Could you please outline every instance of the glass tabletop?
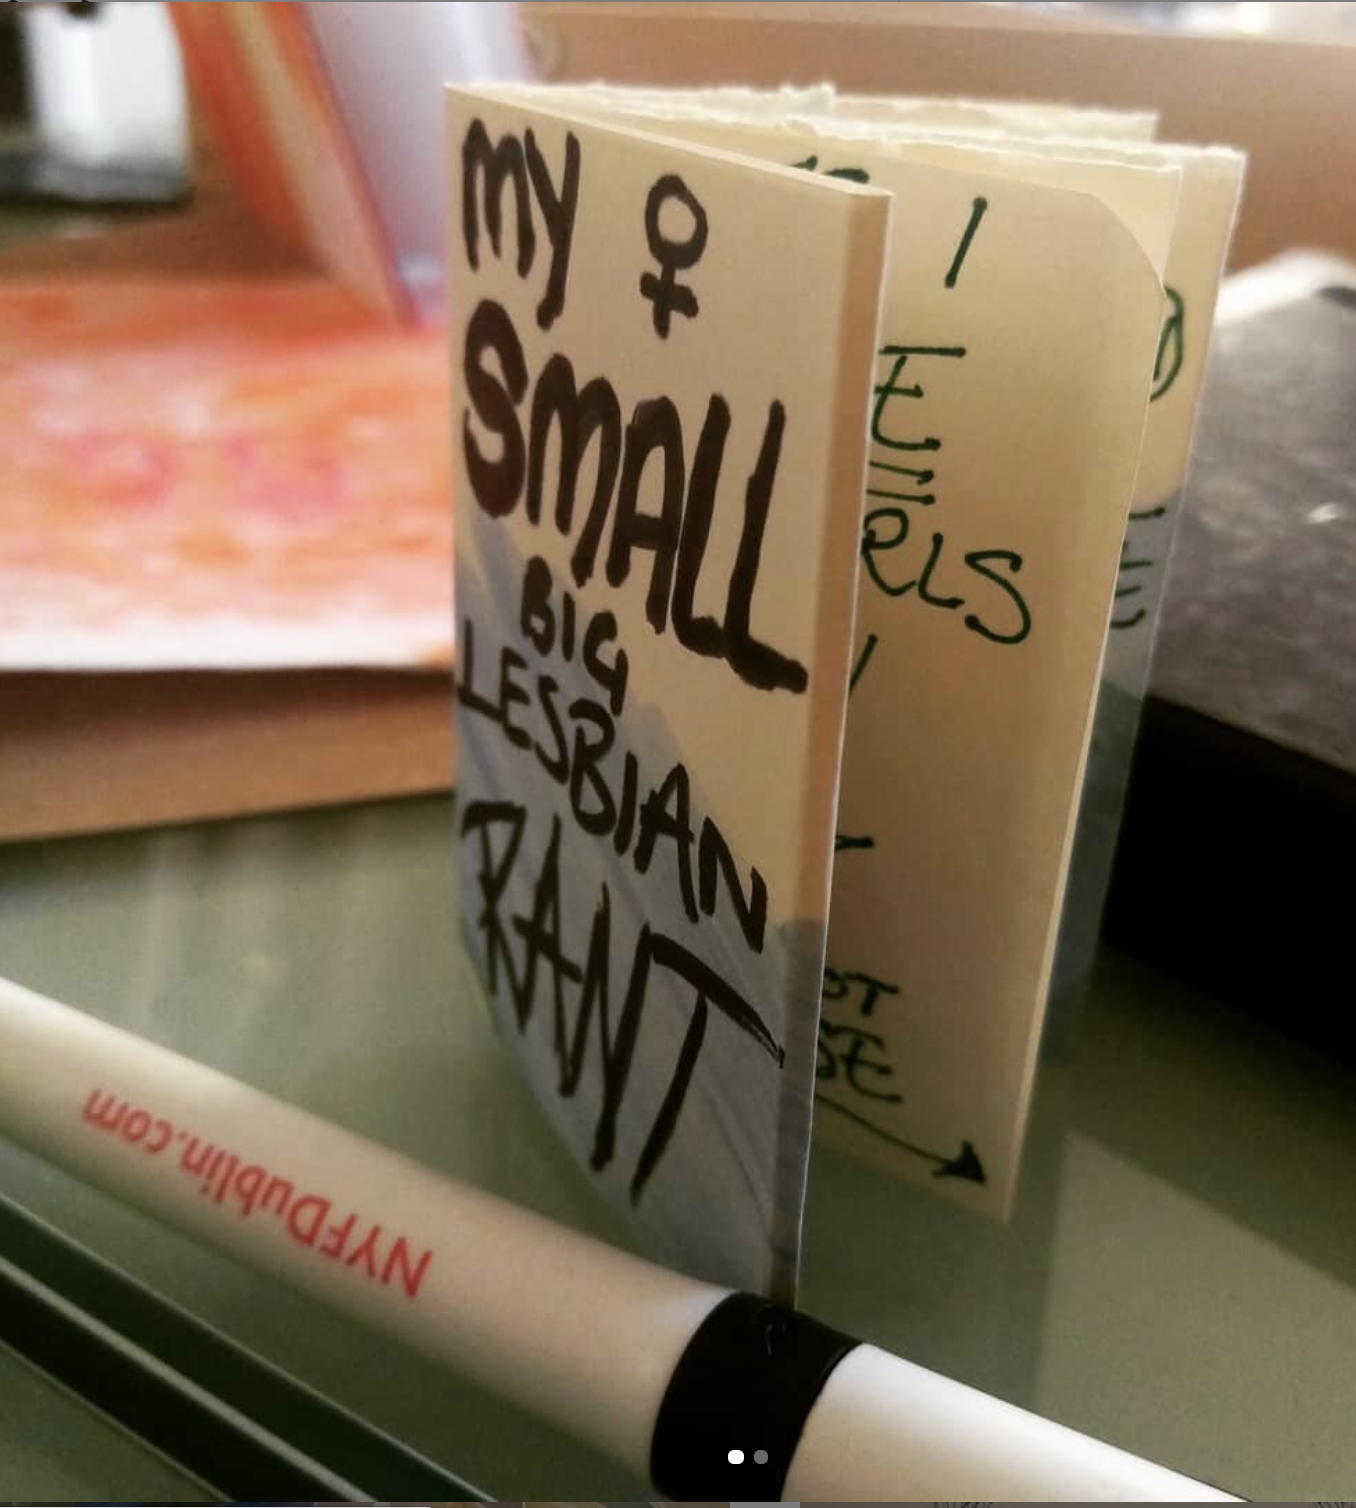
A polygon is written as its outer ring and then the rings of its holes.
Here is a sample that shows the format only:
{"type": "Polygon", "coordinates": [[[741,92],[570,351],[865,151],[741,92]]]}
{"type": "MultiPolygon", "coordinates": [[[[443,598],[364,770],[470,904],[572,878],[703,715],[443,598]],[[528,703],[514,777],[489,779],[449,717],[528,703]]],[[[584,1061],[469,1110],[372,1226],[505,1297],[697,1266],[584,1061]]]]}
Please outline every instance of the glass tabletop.
{"type": "Polygon", "coordinates": [[[83,1402],[0,1346],[0,1395],[5,1405],[0,1420],[0,1488],[9,1501],[211,1502],[217,1500],[202,1484],[86,1406],[83,1402]]]}
{"type": "MultiPolygon", "coordinates": [[[[801,1303],[816,1317],[945,1374],[1247,1498],[1336,1500],[1356,1479],[1356,1076],[1118,954],[1105,951],[1074,1053],[1043,1062],[1015,1216],[1004,1226],[954,1208],[817,1146],[811,1165],[801,1303]]],[[[178,828],[0,846],[0,974],[164,1044],[457,1177],[622,1246],[629,1242],[548,1128],[491,1026],[457,943],[449,801],[430,798],[178,828]]],[[[497,1497],[639,1499],[650,1487],[591,1450],[370,1330],[124,1207],[9,1144],[0,1141],[0,1194],[392,1437],[497,1497]]],[[[0,1498],[28,1493],[23,1456],[0,1449],[0,1498]]]]}

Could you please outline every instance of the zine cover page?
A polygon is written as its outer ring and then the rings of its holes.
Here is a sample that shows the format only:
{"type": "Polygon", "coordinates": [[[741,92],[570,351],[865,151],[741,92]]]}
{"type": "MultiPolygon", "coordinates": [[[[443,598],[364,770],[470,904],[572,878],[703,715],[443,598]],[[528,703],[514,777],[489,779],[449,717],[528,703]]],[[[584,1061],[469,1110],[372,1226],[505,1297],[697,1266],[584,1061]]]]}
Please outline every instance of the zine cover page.
{"type": "Polygon", "coordinates": [[[451,347],[454,377],[459,892],[464,932],[498,1026],[519,1054],[545,1111],[652,1254],[696,1275],[754,1291],[790,1295],[798,1257],[856,569],[867,405],[889,199],[876,191],[562,116],[482,93],[451,92],[451,347]]]}

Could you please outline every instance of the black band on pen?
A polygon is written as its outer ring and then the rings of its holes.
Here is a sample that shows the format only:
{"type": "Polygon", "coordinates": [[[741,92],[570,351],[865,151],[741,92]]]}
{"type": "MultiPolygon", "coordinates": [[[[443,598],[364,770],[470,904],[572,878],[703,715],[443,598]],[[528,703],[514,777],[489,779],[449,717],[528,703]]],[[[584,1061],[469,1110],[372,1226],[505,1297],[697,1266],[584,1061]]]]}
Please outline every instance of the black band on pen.
{"type": "Polygon", "coordinates": [[[652,1439],[650,1466],[653,1483],[667,1498],[688,1501],[778,1500],[809,1413],[835,1366],[860,1342],[801,1314],[750,1294],[736,1293],[719,1303],[690,1339],[666,1389],[652,1439]],[[742,1461],[731,1463],[730,1452],[742,1452],[742,1461]]]}

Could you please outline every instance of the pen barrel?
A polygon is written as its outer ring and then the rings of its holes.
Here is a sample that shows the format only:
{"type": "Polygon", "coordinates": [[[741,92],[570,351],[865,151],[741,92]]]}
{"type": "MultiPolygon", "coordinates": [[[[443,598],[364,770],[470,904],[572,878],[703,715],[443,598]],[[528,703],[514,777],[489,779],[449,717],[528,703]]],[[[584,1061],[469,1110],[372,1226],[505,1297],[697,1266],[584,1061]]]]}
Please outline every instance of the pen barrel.
{"type": "Polygon", "coordinates": [[[784,1489],[785,1498],[807,1502],[842,1498],[849,1489],[857,1500],[948,1501],[1239,1501],[1233,1496],[920,1367],[868,1344],[851,1351],[832,1373],[808,1419],[784,1489]]]}
{"type": "Polygon", "coordinates": [[[78,1178],[386,1332],[645,1474],[658,1406],[687,1341],[726,1292],[669,1272],[432,1170],[195,1062],[0,979],[0,1132],[78,1178]]]}

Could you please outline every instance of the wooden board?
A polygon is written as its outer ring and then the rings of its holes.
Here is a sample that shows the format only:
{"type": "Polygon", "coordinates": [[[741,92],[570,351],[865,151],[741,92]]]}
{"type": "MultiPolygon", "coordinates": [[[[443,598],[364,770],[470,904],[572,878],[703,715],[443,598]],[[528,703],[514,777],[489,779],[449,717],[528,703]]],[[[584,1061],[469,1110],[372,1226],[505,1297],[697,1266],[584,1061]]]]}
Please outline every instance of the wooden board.
{"type": "Polygon", "coordinates": [[[306,672],[4,675],[0,685],[0,840],[109,830],[436,791],[450,787],[454,770],[450,675],[310,670],[306,672]]]}

